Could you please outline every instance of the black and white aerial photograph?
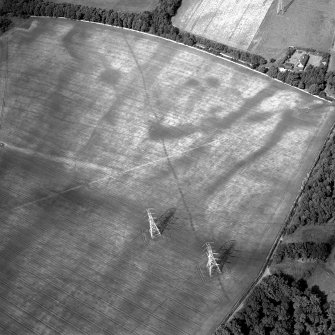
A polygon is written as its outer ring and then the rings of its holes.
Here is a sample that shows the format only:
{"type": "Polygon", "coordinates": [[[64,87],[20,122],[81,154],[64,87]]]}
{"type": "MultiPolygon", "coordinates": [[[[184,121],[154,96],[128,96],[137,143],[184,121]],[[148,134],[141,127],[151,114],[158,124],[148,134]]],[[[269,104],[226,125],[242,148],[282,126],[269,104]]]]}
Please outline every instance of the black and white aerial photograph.
{"type": "Polygon", "coordinates": [[[0,0],[0,335],[335,335],[335,0],[0,0]]]}

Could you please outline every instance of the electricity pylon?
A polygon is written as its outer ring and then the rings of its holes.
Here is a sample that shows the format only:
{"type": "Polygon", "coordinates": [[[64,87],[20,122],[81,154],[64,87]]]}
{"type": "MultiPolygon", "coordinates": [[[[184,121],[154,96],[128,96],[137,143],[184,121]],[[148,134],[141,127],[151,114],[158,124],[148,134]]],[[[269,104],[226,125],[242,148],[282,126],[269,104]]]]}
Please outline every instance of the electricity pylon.
{"type": "Polygon", "coordinates": [[[206,242],[205,244],[206,252],[208,258],[207,262],[207,266],[209,273],[210,277],[212,276],[212,272],[214,268],[220,273],[221,273],[221,271],[219,265],[215,256],[218,253],[214,253],[211,246],[210,242],[206,242]]]}
{"type": "Polygon", "coordinates": [[[161,233],[157,226],[155,222],[155,218],[154,216],[153,209],[149,208],[147,209],[146,209],[148,217],[149,223],[149,230],[151,238],[153,239],[156,237],[162,236],[161,235],[161,233]]]}
{"type": "Polygon", "coordinates": [[[283,0],[278,0],[277,8],[277,12],[278,16],[280,14],[284,14],[284,11],[283,0]]]}

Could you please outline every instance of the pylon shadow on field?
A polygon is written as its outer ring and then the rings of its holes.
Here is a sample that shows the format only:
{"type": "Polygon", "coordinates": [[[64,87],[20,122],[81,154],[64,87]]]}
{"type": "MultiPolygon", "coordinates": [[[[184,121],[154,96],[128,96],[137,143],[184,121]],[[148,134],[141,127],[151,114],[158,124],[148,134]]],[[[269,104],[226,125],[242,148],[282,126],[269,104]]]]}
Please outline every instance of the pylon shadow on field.
{"type": "Polygon", "coordinates": [[[293,0],[289,1],[286,5],[284,0],[284,5],[283,9],[284,13],[289,9],[295,0],[293,0]]]}
{"type": "Polygon", "coordinates": [[[169,208],[162,214],[157,218],[157,222],[156,225],[162,235],[166,229],[169,226],[175,224],[176,220],[175,214],[177,209],[178,208],[169,208]]]}
{"type": "Polygon", "coordinates": [[[221,271],[222,272],[224,272],[226,268],[233,260],[233,258],[237,257],[236,252],[237,254],[237,251],[235,247],[236,243],[236,241],[234,240],[230,240],[226,242],[218,249],[218,257],[217,255],[218,260],[218,264],[221,271]]]}

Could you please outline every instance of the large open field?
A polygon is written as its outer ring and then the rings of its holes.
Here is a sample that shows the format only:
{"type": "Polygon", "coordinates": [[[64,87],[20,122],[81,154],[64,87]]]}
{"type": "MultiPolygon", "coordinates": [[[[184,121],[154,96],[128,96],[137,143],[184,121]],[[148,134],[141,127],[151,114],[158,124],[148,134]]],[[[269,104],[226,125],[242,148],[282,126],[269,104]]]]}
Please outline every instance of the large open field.
{"type": "Polygon", "coordinates": [[[329,0],[321,0],[317,1],[311,0],[284,0],[287,9],[284,15],[276,15],[276,0],[272,5],[269,10],[258,31],[249,47],[250,51],[270,57],[277,57],[283,50],[289,46],[296,46],[312,48],[324,51],[329,51],[334,43],[335,31],[335,1],[329,0]]]}
{"type": "Polygon", "coordinates": [[[5,97],[1,118],[0,141],[6,144],[0,150],[0,334],[78,334],[199,335],[210,334],[256,277],[299,191],[301,183],[312,164],[334,120],[334,108],[318,99],[232,63],[178,44],[134,32],[87,23],[53,19],[33,20],[30,30],[18,29],[1,37],[1,72],[0,91],[5,97]],[[229,240],[232,248],[225,273],[208,278],[202,244],[211,240],[217,249],[229,240]],[[149,240],[145,210],[149,207],[154,208],[158,216],[175,208],[174,222],[159,239],[149,240]]]}
{"type": "MultiPolygon", "coordinates": [[[[109,9],[113,9],[122,11],[135,12],[140,12],[154,9],[157,5],[159,0],[68,0],[65,2],[69,2],[77,5],[77,4],[94,7],[98,8],[109,9]]],[[[53,0],[54,3],[64,3],[64,0],[53,0]]]]}
{"type": "Polygon", "coordinates": [[[246,50],[252,41],[261,23],[273,1],[274,0],[248,0],[242,1],[220,0],[183,0],[182,5],[173,21],[173,24],[183,30],[235,47],[246,50]]]}

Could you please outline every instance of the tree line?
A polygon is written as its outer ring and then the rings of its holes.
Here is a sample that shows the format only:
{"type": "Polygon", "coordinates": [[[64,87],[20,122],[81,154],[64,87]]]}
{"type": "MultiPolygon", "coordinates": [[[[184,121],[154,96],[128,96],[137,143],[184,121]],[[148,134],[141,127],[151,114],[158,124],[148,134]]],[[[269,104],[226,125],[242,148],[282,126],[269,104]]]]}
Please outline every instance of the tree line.
{"type": "Polygon", "coordinates": [[[335,134],[332,133],[320,155],[319,159],[310,175],[308,180],[305,185],[288,227],[286,230],[286,234],[292,234],[299,226],[314,225],[320,225],[334,222],[335,216],[335,138],[335,134]]]}
{"type": "Polygon", "coordinates": [[[12,23],[12,21],[8,18],[5,16],[0,16],[0,31],[3,33],[7,31],[10,27],[12,23]]]}
{"type": "Polygon", "coordinates": [[[327,74],[327,85],[329,90],[334,97],[335,95],[335,72],[332,71],[327,74]]]}
{"type": "MultiPolygon", "coordinates": [[[[317,53],[322,57],[321,62],[319,66],[308,65],[303,71],[280,71],[280,69],[285,63],[295,52],[298,49],[294,47],[289,47],[284,58],[278,63],[278,65],[273,64],[267,68],[264,68],[262,72],[267,73],[270,77],[275,78],[279,80],[292,86],[297,87],[301,89],[306,89],[310,93],[314,95],[318,95],[323,98],[327,99],[327,96],[325,92],[329,76],[327,73],[327,71],[330,55],[329,53],[319,52],[317,53]]],[[[302,48],[298,48],[307,51],[315,52],[315,49],[302,48]]],[[[307,57],[304,62],[307,63],[307,57]]]]}
{"type": "Polygon", "coordinates": [[[20,16],[27,17],[32,15],[37,16],[62,17],[77,20],[83,20],[101,23],[146,32],[173,40],[187,45],[194,46],[201,43],[207,51],[217,55],[225,54],[237,61],[241,61],[247,63],[251,68],[256,68],[268,61],[261,56],[252,54],[232,48],[226,45],[209,40],[180,30],[172,25],[172,18],[176,13],[183,0],[160,0],[157,7],[153,10],[136,13],[104,9],[66,3],[57,4],[49,1],[39,0],[4,0],[4,5],[0,11],[0,15],[10,13],[16,16],[20,16]]]}
{"type": "Polygon", "coordinates": [[[276,274],[265,277],[262,282],[258,285],[247,299],[242,309],[238,311],[232,320],[225,325],[223,324],[216,330],[215,335],[288,335],[299,334],[303,335],[312,334],[333,335],[335,332],[335,301],[328,302],[325,294],[316,286],[309,288],[305,280],[300,280],[296,281],[292,277],[282,274],[276,274]]]}
{"type": "Polygon", "coordinates": [[[264,57],[234,48],[199,36],[195,36],[195,46],[202,49],[214,54],[218,56],[226,55],[236,61],[240,61],[246,64],[255,69],[267,63],[267,61],[264,57]]]}
{"type": "Polygon", "coordinates": [[[312,65],[308,65],[304,70],[299,72],[287,71],[281,72],[278,65],[272,65],[268,68],[267,73],[270,77],[275,78],[279,80],[292,86],[297,87],[301,89],[307,89],[309,93],[320,96],[326,99],[326,94],[324,91],[326,87],[328,78],[327,71],[327,66],[323,66],[323,65],[316,67],[312,65]]]}
{"type": "MultiPolygon", "coordinates": [[[[82,20],[96,22],[114,26],[127,28],[156,35],[176,41],[191,46],[198,47],[218,56],[228,56],[234,61],[244,63],[250,67],[293,86],[308,90],[312,94],[316,94],[326,98],[325,90],[327,82],[327,66],[315,67],[311,65],[306,68],[303,72],[281,72],[276,64],[274,66],[274,59],[270,60],[270,65],[264,57],[244,51],[186,32],[180,30],[172,25],[172,18],[176,13],[183,0],[160,0],[155,10],[136,13],[104,9],[68,3],[57,4],[49,1],[39,0],[4,0],[3,6],[0,10],[0,16],[9,13],[13,15],[27,17],[32,15],[37,16],[62,17],[75,20],[82,20]]],[[[289,48],[286,57],[290,57],[295,50],[294,48],[289,48]]]]}
{"type": "Polygon", "coordinates": [[[287,259],[290,260],[317,260],[326,261],[330,254],[332,250],[332,245],[327,242],[315,243],[317,242],[296,242],[292,243],[283,243],[279,245],[274,256],[274,262],[279,263],[287,259]]]}

